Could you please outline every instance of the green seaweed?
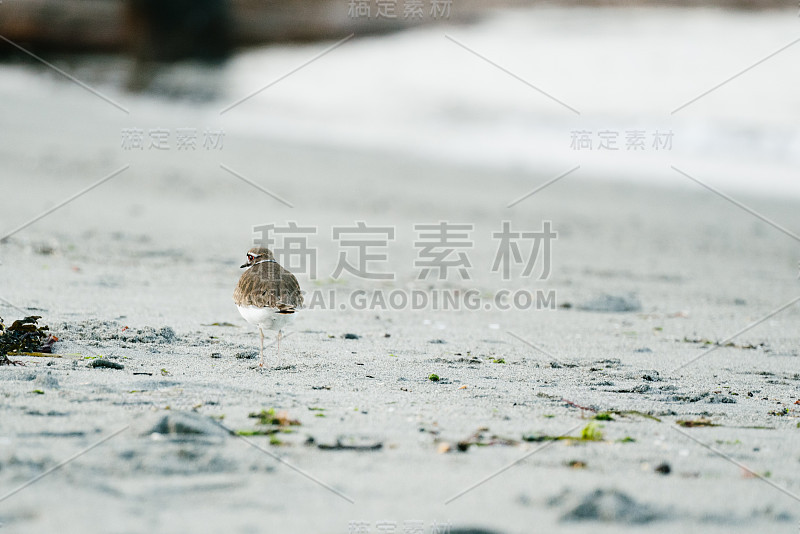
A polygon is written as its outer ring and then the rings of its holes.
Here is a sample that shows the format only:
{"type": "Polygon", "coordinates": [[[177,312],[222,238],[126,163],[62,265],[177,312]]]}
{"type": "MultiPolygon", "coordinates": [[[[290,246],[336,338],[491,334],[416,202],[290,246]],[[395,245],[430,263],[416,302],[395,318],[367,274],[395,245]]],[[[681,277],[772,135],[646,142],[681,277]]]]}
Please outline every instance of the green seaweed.
{"type": "Polygon", "coordinates": [[[433,373],[428,376],[428,380],[433,381],[431,382],[436,382],[440,381],[440,377],[437,374],[433,373]]]}
{"type": "Polygon", "coordinates": [[[268,426],[268,425],[281,426],[298,426],[302,424],[298,420],[289,418],[286,412],[276,412],[274,408],[267,410],[262,409],[260,412],[254,412],[249,414],[248,417],[258,419],[257,424],[268,426]]]}
{"type": "Polygon", "coordinates": [[[277,429],[269,428],[267,429],[243,430],[238,430],[234,431],[235,435],[247,437],[258,436],[271,435],[277,433],[278,431],[277,429]]]}
{"type": "Polygon", "coordinates": [[[582,429],[580,439],[583,441],[602,441],[604,436],[603,432],[600,430],[601,426],[593,421],[591,421],[582,429]]]}
{"type": "Polygon", "coordinates": [[[544,434],[539,434],[523,435],[522,440],[529,442],[560,441],[562,440],[588,442],[586,441],[596,442],[604,440],[604,433],[600,430],[602,426],[594,421],[590,421],[582,430],[580,436],[569,436],[567,435],[555,436],[544,434]]]}

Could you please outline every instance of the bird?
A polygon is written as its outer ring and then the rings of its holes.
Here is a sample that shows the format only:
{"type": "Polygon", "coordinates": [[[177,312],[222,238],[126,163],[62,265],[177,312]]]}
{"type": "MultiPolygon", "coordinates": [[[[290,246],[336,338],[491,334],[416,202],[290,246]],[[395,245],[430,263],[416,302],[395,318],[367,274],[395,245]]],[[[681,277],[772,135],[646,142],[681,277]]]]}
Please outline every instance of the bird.
{"type": "Polygon", "coordinates": [[[297,278],[277,262],[272,251],[264,247],[254,247],[246,252],[246,263],[240,266],[246,270],[241,276],[233,295],[233,299],[242,317],[248,322],[257,326],[260,333],[260,367],[264,367],[264,329],[277,331],[277,356],[280,357],[280,342],[283,335],[283,329],[294,321],[298,311],[303,305],[303,297],[297,278]]]}

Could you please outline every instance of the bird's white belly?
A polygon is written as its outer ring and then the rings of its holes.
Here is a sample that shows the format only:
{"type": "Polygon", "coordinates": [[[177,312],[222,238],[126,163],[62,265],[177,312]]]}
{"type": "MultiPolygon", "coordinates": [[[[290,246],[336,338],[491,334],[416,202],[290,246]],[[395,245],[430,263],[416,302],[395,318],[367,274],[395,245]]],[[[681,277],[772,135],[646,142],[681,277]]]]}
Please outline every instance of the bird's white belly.
{"type": "Polygon", "coordinates": [[[279,313],[275,310],[270,308],[265,308],[253,306],[237,306],[240,313],[247,322],[257,325],[262,328],[278,331],[282,329],[293,322],[295,317],[296,313],[279,313]]]}

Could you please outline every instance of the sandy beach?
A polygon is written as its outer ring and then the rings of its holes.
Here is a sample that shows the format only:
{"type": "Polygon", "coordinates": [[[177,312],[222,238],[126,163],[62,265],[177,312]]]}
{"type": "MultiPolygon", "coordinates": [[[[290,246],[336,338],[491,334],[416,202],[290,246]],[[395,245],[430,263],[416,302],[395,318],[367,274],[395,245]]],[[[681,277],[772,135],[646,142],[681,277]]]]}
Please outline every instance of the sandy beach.
{"type": "MultiPolygon", "coordinates": [[[[526,198],[518,199],[572,168],[490,169],[386,152],[291,142],[220,120],[221,101],[193,107],[181,101],[107,93],[130,109],[128,116],[74,84],[47,78],[29,88],[15,66],[9,76],[0,86],[5,134],[0,149],[0,231],[5,235],[119,169],[121,173],[10,236],[0,247],[0,316],[8,323],[35,314],[60,338],[51,357],[10,356],[25,366],[0,366],[0,532],[428,532],[521,534],[535,532],[796,532],[800,518],[800,317],[797,239],[800,223],[797,196],[737,190],[729,194],[755,215],[668,167],[695,175],[678,157],[634,179],[601,178],[589,163],[526,198]],[[318,272],[296,274],[305,294],[335,295],[335,305],[302,309],[277,358],[269,346],[266,368],[257,368],[258,331],[241,318],[231,297],[258,225],[311,227],[318,272]],[[469,278],[419,279],[417,225],[443,222],[472,224],[469,278]],[[547,220],[555,231],[548,279],[491,273],[503,220],[520,230],[538,231],[547,220]],[[377,271],[396,275],[390,281],[332,275],[343,250],[332,231],[359,223],[395,229],[377,271]],[[119,132],[133,128],[225,128],[224,149],[125,150],[119,132]],[[353,295],[395,292],[479,294],[480,309],[353,309],[353,295]],[[553,307],[498,310],[494,298],[502,292],[553,291],[553,307]]],[[[725,192],[724,175],[695,177],[725,192]]]]}

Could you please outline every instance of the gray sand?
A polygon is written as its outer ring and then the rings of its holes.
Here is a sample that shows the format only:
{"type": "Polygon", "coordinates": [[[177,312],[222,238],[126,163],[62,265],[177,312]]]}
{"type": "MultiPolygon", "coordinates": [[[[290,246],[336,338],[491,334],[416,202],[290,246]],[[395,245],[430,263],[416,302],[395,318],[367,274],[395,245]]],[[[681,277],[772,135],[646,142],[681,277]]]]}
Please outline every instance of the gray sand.
{"type": "MultiPolygon", "coordinates": [[[[121,432],[0,503],[3,532],[356,532],[356,522],[396,524],[396,530],[450,524],[450,532],[615,532],[625,528],[655,532],[797,532],[800,485],[800,389],[798,305],[785,310],[686,367],[676,368],[799,295],[797,243],[767,224],[677,175],[674,189],[641,183],[593,181],[590,170],[558,182],[509,210],[505,205],[562,171],[554,168],[526,175],[441,167],[424,162],[287,145],[230,131],[224,153],[137,155],[116,149],[121,120],[88,96],[83,120],[70,122],[70,136],[37,136],[73,113],[56,100],[33,118],[12,106],[7,115],[17,140],[2,147],[2,230],[15,227],[127,162],[131,169],[24,230],[0,247],[1,297],[43,320],[60,339],[57,358],[19,357],[26,367],[0,367],[0,494],[5,494],[113,433],[121,432]],[[256,367],[257,331],[241,319],[230,298],[255,225],[290,221],[319,226],[320,279],[298,276],[302,287],[347,293],[357,288],[428,288],[413,278],[413,223],[446,220],[476,224],[472,281],[449,280],[441,286],[489,293],[529,286],[527,281],[500,282],[487,271],[496,246],[487,238],[505,220],[536,229],[547,218],[559,233],[550,280],[535,285],[557,291],[557,309],[538,311],[408,311],[304,310],[284,343],[279,360],[269,348],[266,369],[256,367]],[[391,255],[398,277],[390,283],[327,279],[338,254],[329,227],[359,222],[398,225],[391,255]],[[252,431],[267,427],[248,415],[272,408],[283,423],[271,436],[234,437],[225,430],[252,431]],[[295,204],[292,210],[219,169],[220,160],[295,204]],[[578,436],[592,423],[603,439],[547,441],[547,436],[578,436]],[[124,365],[122,370],[87,366],[98,357],[124,365]],[[682,428],[676,422],[701,418],[716,426],[682,428]],[[448,500],[517,460],[513,466],[452,501],[448,500]],[[591,421],[601,412],[612,412],[611,420],[591,421]]],[[[738,199],[790,229],[800,229],[797,200],[738,195],[738,199]]],[[[136,115],[139,124],[158,124],[159,104],[136,115]]],[[[206,119],[177,110],[164,121],[201,123],[206,119]]],[[[23,313],[2,303],[0,313],[8,321],[23,313]]]]}

